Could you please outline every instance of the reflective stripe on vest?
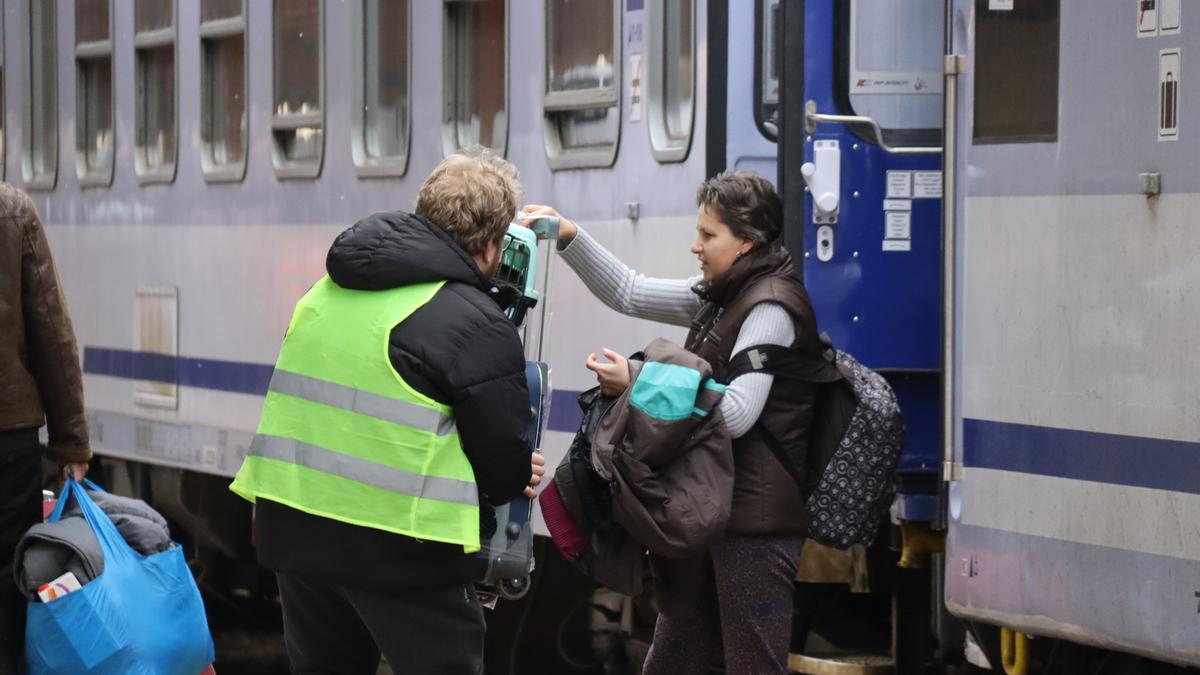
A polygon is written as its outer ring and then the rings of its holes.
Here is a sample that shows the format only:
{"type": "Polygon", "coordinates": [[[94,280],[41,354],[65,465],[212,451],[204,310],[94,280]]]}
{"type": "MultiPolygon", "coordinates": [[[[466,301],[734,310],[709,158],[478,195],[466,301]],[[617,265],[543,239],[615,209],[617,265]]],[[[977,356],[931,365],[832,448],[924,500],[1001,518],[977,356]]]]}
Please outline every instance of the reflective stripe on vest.
{"type": "Polygon", "coordinates": [[[479,501],[473,470],[462,450],[451,409],[413,390],[392,367],[388,353],[391,329],[432,298],[444,283],[423,284],[382,291],[354,291],[340,288],[325,276],[298,303],[271,380],[259,427],[231,489],[251,501],[263,497],[316,515],[427,540],[461,544],[468,553],[479,549],[479,501]]]}
{"type": "Polygon", "coordinates": [[[434,409],[383,396],[276,368],[270,381],[269,390],[309,401],[356,412],[361,414],[430,432],[442,436],[457,432],[453,418],[434,409]]]}

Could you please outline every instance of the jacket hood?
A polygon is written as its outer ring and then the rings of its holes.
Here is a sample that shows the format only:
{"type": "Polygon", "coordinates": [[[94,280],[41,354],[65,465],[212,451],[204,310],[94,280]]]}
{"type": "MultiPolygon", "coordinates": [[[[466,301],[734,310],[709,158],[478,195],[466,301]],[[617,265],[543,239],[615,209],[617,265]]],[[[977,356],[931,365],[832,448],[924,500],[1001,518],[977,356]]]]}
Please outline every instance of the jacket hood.
{"type": "Polygon", "coordinates": [[[421,216],[398,211],[373,214],[359,221],[336,238],[327,255],[326,268],[332,280],[341,287],[354,290],[383,290],[432,281],[462,282],[488,290],[494,285],[481,273],[473,259],[438,226],[421,216]]]}

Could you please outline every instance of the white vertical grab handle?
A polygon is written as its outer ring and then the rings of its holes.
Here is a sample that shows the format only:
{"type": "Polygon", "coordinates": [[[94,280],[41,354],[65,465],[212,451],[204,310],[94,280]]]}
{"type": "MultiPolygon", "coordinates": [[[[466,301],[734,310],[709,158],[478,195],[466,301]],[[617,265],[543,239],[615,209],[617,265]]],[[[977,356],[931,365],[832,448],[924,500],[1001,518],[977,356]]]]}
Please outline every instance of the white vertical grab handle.
{"type": "Polygon", "coordinates": [[[821,140],[814,142],[813,161],[804,164],[800,169],[813,199],[813,222],[819,224],[836,223],[840,201],[840,153],[838,140],[821,140]]]}

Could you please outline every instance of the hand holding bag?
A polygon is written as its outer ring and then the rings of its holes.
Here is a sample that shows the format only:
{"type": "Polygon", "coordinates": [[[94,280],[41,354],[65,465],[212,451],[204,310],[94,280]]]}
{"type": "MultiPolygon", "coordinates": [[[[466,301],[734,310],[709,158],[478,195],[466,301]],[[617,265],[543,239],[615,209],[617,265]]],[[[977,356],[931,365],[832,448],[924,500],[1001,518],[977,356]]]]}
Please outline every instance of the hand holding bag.
{"type": "Polygon", "coordinates": [[[81,484],[69,478],[48,521],[59,521],[66,503],[74,497],[99,542],[105,561],[103,572],[80,589],[46,603],[30,602],[27,610],[26,655],[30,675],[49,675],[89,673],[101,675],[164,674],[197,675],[214,660],[214,650],[201,597],[179,546],[145,557],[131,549],[107,515],[96,505],[84,488],[102,491],[88,480],[81,484]]]}

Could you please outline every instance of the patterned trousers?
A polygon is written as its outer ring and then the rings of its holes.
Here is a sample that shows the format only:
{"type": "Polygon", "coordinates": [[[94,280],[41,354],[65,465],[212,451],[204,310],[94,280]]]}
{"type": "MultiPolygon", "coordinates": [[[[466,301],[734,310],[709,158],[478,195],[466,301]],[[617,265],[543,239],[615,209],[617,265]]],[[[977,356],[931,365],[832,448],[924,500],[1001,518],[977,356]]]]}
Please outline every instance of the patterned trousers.
{"type": "Polygon", "coordinates": [[[657,620],[652,644],[643,669],[644,675],[702,675],[724,659],[726,675],[786,674],[793,610],[793,583],[804,538],[800,535],[769,537],[730,537],[716,544],[711,551],[712,571],[691,605],[670,616],[660,615],[657,620]]]}

